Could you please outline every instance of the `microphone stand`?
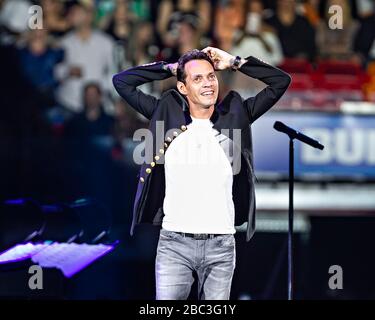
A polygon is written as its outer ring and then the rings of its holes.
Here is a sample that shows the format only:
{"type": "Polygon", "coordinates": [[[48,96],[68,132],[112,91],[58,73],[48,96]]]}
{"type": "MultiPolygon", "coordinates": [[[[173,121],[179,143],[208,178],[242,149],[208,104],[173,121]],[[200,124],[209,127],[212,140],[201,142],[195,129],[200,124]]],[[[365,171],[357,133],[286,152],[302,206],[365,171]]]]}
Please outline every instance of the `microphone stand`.
{"type": "Polygon", "coordinates": [[[293,229],[294,207],[294,201],[293,197],[294,191],[294,139],[290,137],[289,144],[289,200],[288,227],[289,225],[288,232],[288,300],[293,300],[293,229]]]}
{"type": "Polygon", "coordinates": [[[294,207],[294,200],[293,196],[294,192],[294,139],[299,140],[315,148],[322,150],[325,147],[317,141],[287,126],[281,122],[277,121],[274,124],[274,128],[278,131],[285,133],[289,136],[290,140],[289,141],[289,201],[288,224],[288,300],[293,300],[293,234],[293,229],[294,207]]]}

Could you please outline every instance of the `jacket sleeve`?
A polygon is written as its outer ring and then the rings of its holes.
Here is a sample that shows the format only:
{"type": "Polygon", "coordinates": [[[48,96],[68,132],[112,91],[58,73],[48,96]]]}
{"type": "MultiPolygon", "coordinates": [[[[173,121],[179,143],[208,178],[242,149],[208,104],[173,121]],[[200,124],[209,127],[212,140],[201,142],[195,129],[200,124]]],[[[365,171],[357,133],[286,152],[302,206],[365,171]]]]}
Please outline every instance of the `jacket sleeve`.
{"type": "Polygon", "coordinates": [[[260,117],[274,105],[286,91],[291,81],[291,76],[283,71],[260,60],[251,56],[245,59],[248,61],[242,65],[239,69],[241,72],[251,77],[259,80],[268,85],[265,88],[255,96],[249,98],[244,101],[244,106],[246,109],[251,123],[260,117]]]}
{"type": "Polygon", "coordinates": [[[143,115],[148,119],[151,119],[152,115],[158,104],[158,99],[151,95],[146,94],[136,87],[155,80],[163,80],[172,76],[172,74],[167,67],[167,63],[163,62],[155,62],[153,63],[147,64],[131,68],[114,75],[112,81],[115,88],[119,95],[126,100],[128,104],[143,115]]]}

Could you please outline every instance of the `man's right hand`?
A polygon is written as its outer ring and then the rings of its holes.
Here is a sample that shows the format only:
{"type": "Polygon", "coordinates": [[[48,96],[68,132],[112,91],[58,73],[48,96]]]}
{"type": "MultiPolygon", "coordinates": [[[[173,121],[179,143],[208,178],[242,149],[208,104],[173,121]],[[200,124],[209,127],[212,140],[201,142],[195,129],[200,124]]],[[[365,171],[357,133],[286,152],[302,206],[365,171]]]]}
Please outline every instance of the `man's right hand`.
{"type": "Polygon", "coordinates": [[[82,71],[80,67],[74,66],[70,68],[69,72],[69,76],[72,77],[78,78],[82,77],[82,71]]]}
{"type": "Polygon", "coordinates": [[[167,66],[171,73],[175,76],[177,75],[178,62],[174,63],[172,63],[167,65],[167,66]]]}

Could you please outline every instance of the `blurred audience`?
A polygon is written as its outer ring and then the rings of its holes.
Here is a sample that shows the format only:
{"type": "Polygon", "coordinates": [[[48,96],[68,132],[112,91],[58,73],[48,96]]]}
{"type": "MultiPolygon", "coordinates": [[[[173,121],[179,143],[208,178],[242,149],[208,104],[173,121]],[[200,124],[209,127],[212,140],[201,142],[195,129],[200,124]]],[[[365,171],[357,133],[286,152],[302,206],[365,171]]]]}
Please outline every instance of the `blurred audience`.
{"type": "Polygon", "coordinates": [[[126,69],[129,65],[127,58],[129,52],[128,48],[129,44],[130,35],[133,29],[132,23],[132,19],[129,12],[127,2],[123,1],[117,1],[113,14],[108,22],[108,26],[105,28],[105,32],[110,35],[113,39],[115,43],[114,52],[114,63],[117,70],[126,69]]]}
{"type": "Polygon", "coordinates": [[[212,10],[210,1],[200,0],[162,0],[158,9],[158,17],[156,23],[157,30],[161,38],[163,46],[170,48],[175,47],[179,36],[181,20],[193,25],[197,33],[202,36],[209,32],[211,25],[211,10],[212,10]]]}
{"type": "Polygon", "coordinates": [[[127,42],[129,35],[131,31],[131,19],[129,15],[128,4],[125,2],[121,1],[116,3],[115,9],[111,18],[108,22],[108,26],[107,26],[105,31],[112,36],[114,40],[119,41],[127,42]]]}
{"type": "Polygon", "coordinates": [[[130,108],[123,99],[117,99],[115,103],[114,122],[113,129],[113,133],[116,143],[121,144],[124,138],[132,138],[134,131],[140,128],[146,127],[146,122],[141,121],[137,113],[134,109],[130,108]]]}
{"type": "Polygon", "coordinates": [[[353,19],[351,13],[351,8],[348,0],[328,0],[326,4],[325,17],[317,26],[317,34],[316,38],[319,58],[323,59],[338,60],[355,60],[355,56],[353,54],[353,44],[354,36],[357,31],[359,26],[358,22],[353,19]],[[329,21],[332,15],[329,12],[329,7],[336,5],[341,7],[343,11],[343,29],[331,29],[329,25],[329,21]]]}
{"type": "MultiPolygon", "coordinates": [[[[182,54],[194,48],[203,48],[208,45],[216,46],[242,57],[253,55],[273,65],[280,65],[287,58],[307,59],[313,63],[328,59],[361,62],[365,65],[375,60],[375,5],[373,0],[210,0],[165,0],[159,1],[139,0],[0,0],[0,44],[6,57],[16,53],[12,60],[18,75],[12,84],[16,89],[7,91],[8,95],[4,95],[6,119],[14,118],[18,112],[11,112],[11,95],[16,100],[29,101],[34,119],[40,119],[36,112],[43,112],[43,107],[60,106],[48,109],[46,116],[51,126],[60,128],[71,116],[78,115],[69,123],[70,129],[76,123],[83,123],[82,131],[94,132],[108,113],[116,117],[114,132],[118,139],[129,134],[139,124],[127,111],[125,105],[117,101],[118,97],[112,87],[111,78],[114,73],[132,66],[162,60],[175,63],[182,54]],[[28,23],[30,16],[29,9],[34,3],[43,7],[43,30],[30,30],[28,23]],[[340,5],[343,9],[344,28],[331,30],[327,24],[331,15],[327,9],[333,5],[340,5]],[[27,86],[26,98],[16,97],[19,87],[27,86]],[[91,108],[91,98],[100,96],[100,108],[91,108]],[[96,129],[87,129],[87,122],[96,129]]],[[[221,95],[242,81],[239,73],[223,72],[218,75],[223,85],[221,95]]],[[[174,77],[161,82],[145,84],[141,90],[158,95],[165,90],[175,86],[174,77]]],[[[4,81],[4,87],[9,86],[10,81],[4,81]]],[[[30,119],[31,110],[25,118],[30,119]]],[[[102,131],[110,132],[108,128],[102,131]]]]}
{"type": "Polygon", "coordinates": [[[296,12],[296,0],[277,0],[277,8],[274,16],[266,20],[277,32],[282,46],[284,56],[290,58],[304,58],[313,61],[316,55],[315,36],[315,31],[313,27],[306,18],[296,12]]]}
{"type": "MultiPolygon", "coordinates": [[[[151,6],[152,0],[131,0],[130,3],[129,8],[131,12],[132,18],[133,16],[135,20],[140,21],[148,21],[152,18],[151,15],[151,6]]],[[[119,1],[123,1],[125,0],[121,0],[119,1]]]]}
{"type": "Polygon", "coordinates": [[[304,2],[300,4],[298,8],[303,16],[307,19],[312,26],[317,27],[321,19],[320,17],[319,10],[319,6],[321,2],[320,0],[305,0],[304,2]]]}
{"type": "Polygon", "coordinates": [[[261,57],[261,59],[271,64],[276,65],[280,64],[283,59],[283,55],[280,42],[273,28],[272,28],[263,21],[263,5],[261,0],[252,0],[248,2],[248,9],[246,19],[246,24],[244,30],[239,30],[240,37],[231,52],[232,54],[245,57],[251,54],[257,57],[261,57]]]}
{"type": "Polygon", "coordinates": [[[95,136],[106,135],[110,134],[113,121],[111,117],[105,114],[103,107],[102,92],[99,83],[89,83],[84,86],[83,103],[83,111],[71,118],[67,124],[66,129],[66,135],[69,137],[79,138],[83,139],[95,136]]]}
{"type": "Polygon", "coordinates": [[[162,59],[168,62],[176,62],[182,54],[195,48],[202,49],[203,48],[200,42],[200,35],[199,31],[196,26],[196,21],[192,16],[184,15],[179,22],[176,22],[175,27],[175,31],[176,37],[175,41],[172,46],[167,48],[162,51],[162,59]]]}
{"type": "Polygon", "coordinates": [[[56,74],[61,83],[57,95],[60,103],[66,108],[72,112],[78,112],[82,111],[82,90],[86,83],[94,81],[100,83],[103,93],[104,100],[112,88],[111,83],[111,78],[114,72],[113,59],[113,49],[114,45],[112,39],[107,35],[92,27],[94,11],[94,7],[83,3],[78,3],[71,7],[69,14],[73,28],[73,30],[61,39],[61,45],[65,53],[64,61],[57,67],[56,74]]]}
{"type": "Polygon", "coordinates": [[[0,18],[0,25],[4,27],[9,32],[16,36],[28,30],[28,23],[30,18],[29,9],[33,4],[31,1],[23,0],[4,0],[0,3],[1,5],[0,18]]]}
{"type": "Polygon", "coordinates": [[[356,34],[354,42],[354,49],[356,53],[360,56],[361,61],[365,64],[371,61],[375,61],[375,13],[373,9],[371,14],[362,19],[361,24],[357,33],[356,34]]]}
{"type": "Polygon", "coordinates": [[[70,28],[70,21],[66,18],[66,14],[64,4],[61,0],[40,0],[40,4],[43,9],[43,28],[47,28],[52,35],[56,36],[60,36],[66,33],[70,28]]]}
{"type": "Polygon", "coordinates": [[[370,16],[374,13],[375,5],[375,4],[374,0],[356,0],[357,12],[360,19],[364,19],[370,16]]]}
{"type": "Polygon", "coordinates": [[[226,51],[231,51],[233,44],[235,40],[236,31],[244,27],[245,21],[244,8],[246,1],[242,0],[233,0],[229,1],[219,1],[216,8],[215,16],[214,33],[214,37],[217,43],[217,46],[226,51]]]}
{"type": "MultiPolygon", "coordinates": [[[[0,138],[9,139],[31,139],[29,138],[43,135],[49,132],[49,124],[44,121],[40,102],[39,95],[26,78],[20,62],[20,57],[18,49],[13,45],[0,45],[0,68],[1,72],[0,83],[1,92],[0,97],[1,114],[0,119],[0,138]]],[[[14,148],[18,147],[16,142],[14,148]]]]}
{"type": "Polygon", "coordinates": [[[26,44],[19,49],[20,63],[22,72],[29,83],[32,86],[39,96],[41,105],[40,108],[50,107],[55,105],[55,98],[54,93],[58,83],[54,76],[54,67],[63,60],[63,53],[61,49],[52,46],[49,40],[49,34],[47,29],[37,29],[35,30],[30,30],[26,36],[26,44]]]}
{"type": "MultiPolygon", "coordinates": [[[[158,60],[157,56],[159,53],[159,49],[155,42],[154,30],[151,23],[146,21],[142,21],[135,24],[129,39],[127,59],[128,67],[143,64],[158,60]]],[[[142,90],[148,93],[152,93],[154,86],[158,84],[155,82],[150,82],[142,85],[142,90]]]]}
{"type": "Polygon", "coordinates": [[[128,52],[127,59],[132,66],[151,62],[156,60],[156,56],[158,53],[158,48],[154,41],[155,38],[152,23],[144,21],[136,24],[131,35],[129,43],[129,48],[128,52]]]}

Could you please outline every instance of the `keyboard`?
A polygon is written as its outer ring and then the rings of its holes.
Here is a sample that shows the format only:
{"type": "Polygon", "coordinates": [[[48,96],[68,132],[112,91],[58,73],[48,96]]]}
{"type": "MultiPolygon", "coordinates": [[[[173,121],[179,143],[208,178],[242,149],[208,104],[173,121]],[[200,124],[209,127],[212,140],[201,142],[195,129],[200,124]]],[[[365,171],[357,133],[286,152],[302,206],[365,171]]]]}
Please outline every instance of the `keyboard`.
{"type": "Polygon", "coordinates": [[[32,243],[20,244],[9,249],[0,255],[0,264],[8,263],[30,259],[35,263],[40,265],[43,268],[57,268],[61,270],[65,277],[69,278],[71,277],[101,257],[107,254],[113,250],[117,243],[111,245],[97,244],[93,245],[89,244],[65,243],[50,242],[46,242],[36,244],[32,243]]]}
{"type": "Polygon", "coordinates": [[[48,243],[33,244],[35,243],[18,244],[2,253],[0,253],[0,264],[10,263],[20,261],[27,260],[40,251],[46,248],[50,243],[46,242],[48,243]]]}

